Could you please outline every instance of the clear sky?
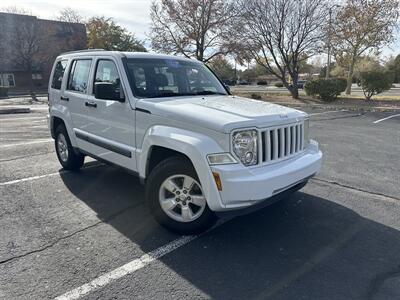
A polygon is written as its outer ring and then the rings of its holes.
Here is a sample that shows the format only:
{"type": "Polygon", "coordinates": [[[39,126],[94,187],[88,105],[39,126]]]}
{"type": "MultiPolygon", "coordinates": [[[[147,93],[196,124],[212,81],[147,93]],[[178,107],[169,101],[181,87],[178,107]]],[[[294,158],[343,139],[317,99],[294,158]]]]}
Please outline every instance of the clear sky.
{"type": "MultiPolygon", "coordinates": [[[[115,21],[135,34],[138,39],[145,40],[150,27],[150,13],[149,11],[151,0],[63,0],[33,0],[29,1],[23,0],[0,0],[0,8],[14,6],[23,8],[32,12],[32,14],[45,19],[53,19],[62,8],[69,7],[77,11],[84,17],[101,16],[112,17],[115,21]]],[[[398,32],[396,42],[389,46],[384,48],[381,56],[387,56],[391,54],[396,55],[400,53],[400,32],[398,32]]],[[[147,40],[146,44],[148,47],[149,43],[147,40]]]]}

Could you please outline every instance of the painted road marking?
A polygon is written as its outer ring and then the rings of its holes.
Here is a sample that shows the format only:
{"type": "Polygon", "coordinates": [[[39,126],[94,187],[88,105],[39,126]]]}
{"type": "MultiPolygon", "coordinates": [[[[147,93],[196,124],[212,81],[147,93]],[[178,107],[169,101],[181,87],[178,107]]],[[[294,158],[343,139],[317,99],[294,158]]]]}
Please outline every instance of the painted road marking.
{"type": "MultiPolygon", "coordinates": [[[[29,177],[23,178],[5,182],[0,182],[0,186],[3,186],[10,185],[23,182],[30,181],[43,178],[50,177],[66,173],[67,173],[71,172],[66,170],[61,170],[61,171],[53,173],[46,174],[29,177]]],[[[103,165],[103,164],[99,163],[101,164],[97,164],[86,166],[88,167],[83,167],[82,170],[88,169],[90,168],[97,167],[103,165]]]]}
{"type": "Polygon", "coordinates": [[[348,110],[339,110],[337,111],[329,111],[317,113],[309,114],[309,116],[319,115],[324,114],[332,113],[341,112],[348,112],[348,110]]]}
{"type": "Polygon", "coordinates": [[[24,178],[0,183],[0,186],[3,186],[10,185],[27,181],[30,181],[43,178],[55,176],[60,174],[60,172],[55,172],[57,173],[53,173],[41,175],[24,178]]]}
{"type": "Polygon", "coordinates": [[[148,253],[143,255],[139,258],[127,263],[126,264],[100,276],[96,278],[90,282],[83,285],[55,298],[57,300],[69,300],[78,299],[88,294],[93,291],[105,286],[112,282],[125,276],[133,273],[143,268],[148,265],[152,262],[181,247],[187,244],[197,238],[199,236],[193,235],[191,236],[183,236],[167,244],[148,253]]]}
{"type": "Polygon", "coordinates": [[[400,116],[400,114],[396,114],[396,115],[389,116],[382,119],[380,119],[376,121],[372,122],[375,124],[379,123],[388,119],[390,119],[394,117],[400,116]]]}
{"type": "Polygon", "coordinates": [[[216,224],[206,231],[198,235],[183,236],[150,252],[143,255],[139,258],[127,263],[122,266],[104,274],[83,285],[65,293],[55,298],[55,300],[69,300],[78,299],[115,281],[123,277],[133,273],[145,267],[151,263],[172,252],[211,231],[234,218],[235,217],[227,217],[229,218],[220,219],[216,224]]]}
{"type": "Polygon", "coordinates": [[[0,122],[3,121],[9,121],[30,120],[41,119],[46,120],[46,116],[42,116],[44,117],[29,117],[23,118],[25,117],[17,118],[0,118],[0,122]]]}
{"type": "Polygon", "coordinates": [[[33,144],[42,143],[47,143],[55,141],[52,139],[42,139],[44,140],[40,140],[27,142],[16,143],[12,144],[0,145],[0,148],[4,148],[18,146],[33,144]]]}

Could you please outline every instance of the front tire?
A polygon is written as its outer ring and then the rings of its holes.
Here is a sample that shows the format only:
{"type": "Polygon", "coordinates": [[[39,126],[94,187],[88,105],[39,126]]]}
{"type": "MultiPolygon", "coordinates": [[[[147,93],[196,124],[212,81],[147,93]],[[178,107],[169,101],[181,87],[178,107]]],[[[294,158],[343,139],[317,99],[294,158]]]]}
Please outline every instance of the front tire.
{"type": "Polygon", "coordinates": [[[209,208],[197,175],[191,163],[186,159],[179,157],[172,157],[162,162],[154,168],[146,182],[146,196],[151,212],[158,223],[171,230],[183,234],[196,234],[204,231],[211,227],[217,219],[215,215],[209,208]]]}
{"type": "Polygon", "coordinates": [[[76,153],[71,143],[66,129],[64,125],[60,125],[56,128],[55,135],[55,144],[56,152],[58,159],[60,163],[64,169],[74,171],[79,170],[83,166],[84,162],[84,155],[80,153],[76,153]]]}

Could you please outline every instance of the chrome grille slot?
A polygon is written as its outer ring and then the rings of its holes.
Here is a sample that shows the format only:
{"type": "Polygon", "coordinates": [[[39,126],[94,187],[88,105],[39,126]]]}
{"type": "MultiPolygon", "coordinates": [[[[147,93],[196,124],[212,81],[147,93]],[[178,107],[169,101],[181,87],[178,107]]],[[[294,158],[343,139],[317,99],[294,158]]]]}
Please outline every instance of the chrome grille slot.
{"type": "Polygon", "coordinates": [[[304,149],[304,132],[303,123],[299,123],[295,124],[291,124],[267,129],[261,131],[261,155],[261,163],[271,163],[277,161],[283,160],[295,155],[304,149]]]}

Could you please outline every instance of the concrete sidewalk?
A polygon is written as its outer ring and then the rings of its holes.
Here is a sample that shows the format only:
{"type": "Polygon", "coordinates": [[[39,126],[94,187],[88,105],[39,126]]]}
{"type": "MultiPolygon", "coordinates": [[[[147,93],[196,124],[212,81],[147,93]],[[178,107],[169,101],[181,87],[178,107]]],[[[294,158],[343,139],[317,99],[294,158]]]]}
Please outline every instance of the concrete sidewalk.
{"type": "Polygon", "coordinates": [[[0,114],[17,114],[21,113],[40,112],[47,111],[48,109],[47,101],[47,97],[38,97],[38,101],[33,101],[29,95],[25,97],[16,97],[12,98],[0,99],[0,114]]]}

